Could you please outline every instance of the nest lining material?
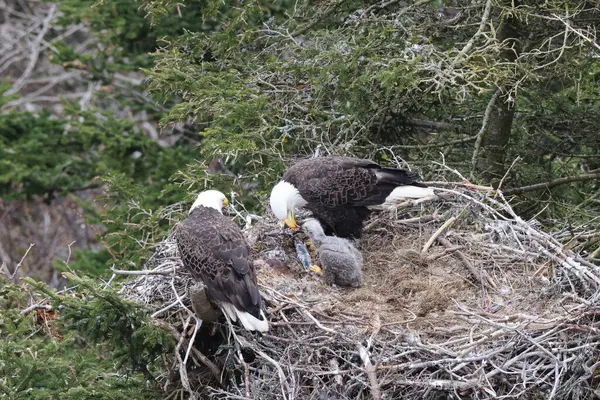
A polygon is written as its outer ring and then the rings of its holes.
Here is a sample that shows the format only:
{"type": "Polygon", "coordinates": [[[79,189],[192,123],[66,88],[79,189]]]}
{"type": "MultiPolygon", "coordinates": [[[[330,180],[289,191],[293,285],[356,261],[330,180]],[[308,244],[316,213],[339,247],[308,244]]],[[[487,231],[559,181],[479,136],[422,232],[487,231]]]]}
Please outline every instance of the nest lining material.
{"type": "Polygon", "coordinates": [[[245,230],[253,255],[271,329],[264,335],[248,332],[225,321],[223,317],[214,323],[200,322],[198,308],[207,303],[202,287],[182,267],[172,235],[159,244],[144,273],[127,282],[122,290],[125,297],[147,306],[158,324],[171,331],[178,342],[174,364],[165,366],[169,374],[158,379],[166,393],[185,393],[188,398],[216,397],[226,399],[383,399],[492,398],[591,398],[598,394],[596,373],[600,335],[598,299],[600,279],[599,268],[578,255],[564,249],[551,236],[519,218],[500,194],[498,200],[472,188],[463,187],[452,190],[445,189],[435,198],[406,202],[394,210],[374,213],[358,245],[364,256],[364,283],[361,289],[330,287],[318,276],[305,273],[295,254],[292,232],[283,229],[272,216],[267,216],[245,230]]]}

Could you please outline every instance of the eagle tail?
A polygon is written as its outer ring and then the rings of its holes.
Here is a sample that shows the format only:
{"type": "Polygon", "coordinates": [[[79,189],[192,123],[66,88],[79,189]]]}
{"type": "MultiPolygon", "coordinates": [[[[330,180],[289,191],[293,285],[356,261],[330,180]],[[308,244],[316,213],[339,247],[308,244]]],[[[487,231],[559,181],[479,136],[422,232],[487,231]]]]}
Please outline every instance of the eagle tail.
{"type": "Polygon", "coordinates": [[[393,201],[405,198],[420,198],[430,196],[434,194],[433,189],[422,183],[417,181],[420,177],[417,173],[400,169],[390,168],[382,168],[375,172],[379,183],[396,186],[386,198],[386,202],[393,201]]]}
{"type": "Polygon", "coordinates": [[[386,199],[386,202],[392,201],[396,201],[400,199],[407,198],[420,198],[429,196],[434,195],[433,189],[429,187],[422,187],[410,185],[404,186],[399,186],[394,189],[386,199]]]}
{"type": "Polygon", "coordinates": [[[234,322],[235,322],[239,319],[242,324],[246,330],[252,331],[267,332],[269,328],[268,326],[268,322],[262,310],[260,312],[261,320],[255,317],[249,313],[239,310],[236,307],[229,303],[221,302],[220,304],[221,308],[226,315],[234,322]]]}
{"type": "Polygon", "coordinates": [[[378,182],[396,185],[408,185],[416,183],[418,184],[419,175],[417,173],[405,170],[394,168],[381,168],[375,171],[376,177],[377,175],[378,182]]]}

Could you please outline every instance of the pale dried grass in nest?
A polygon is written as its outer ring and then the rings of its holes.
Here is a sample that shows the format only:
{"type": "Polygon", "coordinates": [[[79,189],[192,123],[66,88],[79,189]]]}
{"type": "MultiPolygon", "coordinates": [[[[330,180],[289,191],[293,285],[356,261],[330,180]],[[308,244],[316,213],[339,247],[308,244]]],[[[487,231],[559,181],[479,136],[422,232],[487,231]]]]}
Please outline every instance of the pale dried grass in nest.
{"type": "Polygon", "coordinates": [[[270,325],[269,334],[259,335],[223,323],[215,336],[201,330],[195,337],[187,288],[193,283],[181,268],[172,237],[161,243],[147,273],[129,282],[123,290],[127,297],[148,305],[159,324],[166,325],[178,340],[176,363],[168,366],[169,374],[163,377],[164,391],[194,398],[210,396],[226,399],[347,399],[528,398],[584,399],[598,396],[597,366],[600,326],[598,301],[600,277],[598,268],[579,255],[566,250],[549,235],[519,218],[499,193],[487,193],[459,184],[453,189],[442,189],[434,200],[405,202],[398,210],[377,212],[368,223],[364,236],[358,244],[364,255],[364,285],[358,289],[328,287],[320,278],[303,272],[293,250],[293,236],[267,216],[246,232],[253,249],[270,325]]]}

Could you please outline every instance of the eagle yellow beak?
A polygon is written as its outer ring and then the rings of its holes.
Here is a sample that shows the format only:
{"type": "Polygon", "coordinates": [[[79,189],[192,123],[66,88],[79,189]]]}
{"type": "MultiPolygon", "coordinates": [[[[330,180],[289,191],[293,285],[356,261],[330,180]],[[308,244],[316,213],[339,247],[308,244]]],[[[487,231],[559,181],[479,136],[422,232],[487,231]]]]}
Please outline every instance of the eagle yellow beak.
{"type": "Polygon", "coordinates": [[[223,201],[222,206],[222,208],[224,208],[228,206],[229,202],[227,198],[226,197],[223,201]]]}
{"type": "Polygon", "coordinates": [[[294,229],[298,229],[298,227],[296,223],[295,218],[292,211],[290,211],[292,210],[288,211],[288,218],[284,220],[285,224],[290,228],[296,230],[294,229]]]}

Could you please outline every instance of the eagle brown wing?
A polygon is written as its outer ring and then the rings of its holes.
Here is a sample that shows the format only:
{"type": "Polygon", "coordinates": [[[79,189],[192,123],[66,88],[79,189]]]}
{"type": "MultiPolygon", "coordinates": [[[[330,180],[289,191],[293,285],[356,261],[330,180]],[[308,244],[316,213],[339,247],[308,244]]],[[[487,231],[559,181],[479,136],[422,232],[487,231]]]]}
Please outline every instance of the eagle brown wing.
{"type": "Polygon", "coordinates": [[[178,224],[175,229],[175,236],[184,267],[189,270],[196,279],[201,279],[207,287],[208,296],[216,300],[230,303],[240,310],[247,312],[260,319],[260,295],[257,287],[255,274],[250,258],[250,249],[241,231],[238,226],[215,209],[199,206],[183,221],[178,224]]]}
{"type": "Polygon", "coordinates": [[[410,172],[398,169],[384,168],[372,161],[348,157],[330,156],[304,160],[295,164],[283,175],[283,180],[292,183],[309,203],[318,203],[323,207],[331,208],[342,206],[365,206],[381,204],[396,186],[403,184],[409,184],[413,182],[417,175],[410,172]]]}

